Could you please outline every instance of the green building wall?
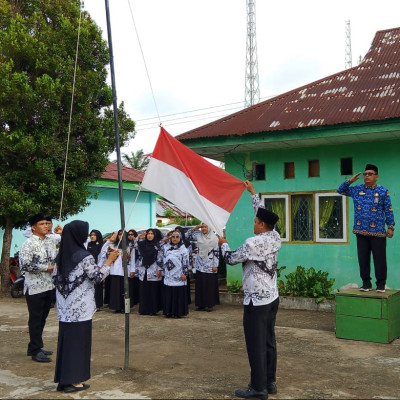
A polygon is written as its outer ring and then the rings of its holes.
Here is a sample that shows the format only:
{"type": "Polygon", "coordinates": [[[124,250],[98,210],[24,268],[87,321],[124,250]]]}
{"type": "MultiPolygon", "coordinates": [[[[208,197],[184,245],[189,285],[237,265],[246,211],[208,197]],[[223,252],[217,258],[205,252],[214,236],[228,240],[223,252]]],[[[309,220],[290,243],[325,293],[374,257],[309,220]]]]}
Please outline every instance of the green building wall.
{"type": "MultiPolygon", "coordinates": [[[[400,220],[400,207],[399,203],[400,189],[399,173],[400,169],[400,140],[363,143],[276,150],[242,154],[226,154],[225,165],[226,171],[244,181],[243,166],[254,161],[265,165],[266,179],[262,181],[252,180],[257,193],[272,193],[336,190],[340,184],[351,176],[341,175],[340,159],[349,157],[353,159],[353,174],[363,172],[367,162],[379,166],[379,183],[389,189],[396,222],[400,220]],[[308,160],[319,160],[320,170],[320,177],[308,177],[308,160]],[[284,162],[295,162],[295,179],[284,179],[284,162]]],[[[282,276],[293,271],[299,265],[329,272],[329,277],[335,279],[334,288],[338,289],[350,283],[361,285],[357,258],[356,239],[352,232],[353,222],[353,202],[351,198],[347,199],[348,216],[348,243],[329,243],[313,244],[283,243],[278,258],[278,266],[286,266],[282,276]]],[[[241,245],[246,238],[253,235],[253,222],[254,216],[249,193],[245,191],[233,211],[227,225],[226,231],[231,250],[241,245]]],[[[395,230],[394,238],[387,240],[388,277],[387,286],[393,289],[400,289],[400,232],[395,230]]],[[[230,282],[243,279],[241,265],[227,266],[227,280],[230,282]]],[[[371,261],[371,278],[375,280],[373,265],[371,261]]],[[[362,176],[355,184],[363,183],[362,176]]]]}

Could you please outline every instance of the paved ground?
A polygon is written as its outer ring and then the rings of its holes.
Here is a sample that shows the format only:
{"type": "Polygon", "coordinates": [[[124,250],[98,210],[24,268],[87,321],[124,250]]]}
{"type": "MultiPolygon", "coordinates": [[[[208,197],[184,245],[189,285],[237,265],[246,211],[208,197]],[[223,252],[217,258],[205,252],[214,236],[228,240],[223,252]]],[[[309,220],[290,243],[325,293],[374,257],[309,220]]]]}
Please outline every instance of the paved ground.
{"type": "MultiPolygon", "coordinates": [[[[107,308],[94,316],[91,389],[71,395],[55,392],[56,386],[53,382],[54,362],[47,364],[36,363],[26,356],[27,334],[27,312],[25,299],[0,298],[0,398],[11,398],[139,399],[143,398],[162,399],[234,399],[233,390],[246,387],[249,380],[249,370],[242,329],[242,307],[235,305],[220,305],[213,313],[195,312],[192,305],[189,316],[180,320],[166,319],[162,316],[148,317],[138,315],[135,307],[130,315],[130,368],[123,371],[125,315],[110,313],[107,308]]],[[[388,344],[378,344],[337,339],[334,332],[334,313],[280,309],[277,322],[278,358],[278,394],[270,398],[283,399],[400,399],[400,339],[388,344]]],[[[46,349],[56,350],[58,326],[54,308],[50,314],[44,334],[46,349]]]]}

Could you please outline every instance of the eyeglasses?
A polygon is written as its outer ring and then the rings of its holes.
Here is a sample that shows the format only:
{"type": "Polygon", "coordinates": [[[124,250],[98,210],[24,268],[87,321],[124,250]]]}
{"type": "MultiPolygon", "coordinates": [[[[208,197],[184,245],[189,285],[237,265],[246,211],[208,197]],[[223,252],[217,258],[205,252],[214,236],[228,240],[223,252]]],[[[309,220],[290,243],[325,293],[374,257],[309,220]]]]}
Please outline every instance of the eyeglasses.
{"type": "Polygon", "coordinates": [[[363,173],[364,176],[368,176],[377,175],[376,173],[366,172],[363,173]]]}
{"type": "Polygon", "coordinates": [[[128,233],[128,236],[134,236],[134,234],[132,233],[128,233]]]}

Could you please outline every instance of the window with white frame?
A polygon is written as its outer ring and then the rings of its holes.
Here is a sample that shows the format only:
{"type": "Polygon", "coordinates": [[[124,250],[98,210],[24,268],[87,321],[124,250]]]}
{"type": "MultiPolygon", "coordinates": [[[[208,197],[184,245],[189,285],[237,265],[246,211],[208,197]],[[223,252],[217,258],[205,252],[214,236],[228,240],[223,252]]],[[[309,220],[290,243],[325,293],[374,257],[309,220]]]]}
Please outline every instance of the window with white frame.
{"type": "Polygon", "coordinates": [[[346,197],[338,194],[330,193],[315,193],[316,238],[316,242],[346,242],[347,238],[346,207],[346,197]]]}
{"type": "Polygon", "coordinates": [[[346,197],[333,192],[307,192],[305,193],[271,194],[266,194],[261,196],[266,208],[274,212],[279,216],[279,220],[275,227],[280,234],[283,242],[324,243],[347,242],[346,197]]]}

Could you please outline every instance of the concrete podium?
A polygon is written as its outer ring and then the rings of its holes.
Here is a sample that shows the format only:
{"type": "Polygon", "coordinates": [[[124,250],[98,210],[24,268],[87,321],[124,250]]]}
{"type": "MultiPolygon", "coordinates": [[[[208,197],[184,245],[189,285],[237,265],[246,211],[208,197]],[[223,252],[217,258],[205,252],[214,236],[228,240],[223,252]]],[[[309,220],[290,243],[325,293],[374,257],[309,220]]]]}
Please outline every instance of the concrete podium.
{"type": "Polygon", "coordinates": [[[379,293],[374,290],[367,292],[362,292],[358,289],[348,289],[336,294],[336,306],[335,310],[336,330],[336,337],[340,338],[381,343],[389,343],[400,336],[400,291],[396,290],[388,290],[384,293],[379,293]]]}

